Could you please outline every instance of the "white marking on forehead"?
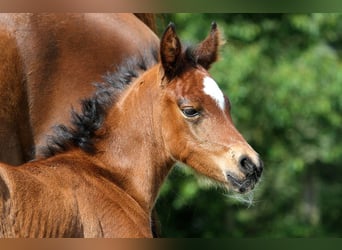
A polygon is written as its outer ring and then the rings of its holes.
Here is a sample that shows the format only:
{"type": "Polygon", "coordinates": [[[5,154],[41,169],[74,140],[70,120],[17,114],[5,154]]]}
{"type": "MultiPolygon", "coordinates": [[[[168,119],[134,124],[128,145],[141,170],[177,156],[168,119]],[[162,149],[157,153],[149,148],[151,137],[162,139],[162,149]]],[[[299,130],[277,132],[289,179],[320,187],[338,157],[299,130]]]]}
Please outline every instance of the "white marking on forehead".
{"type": "Polygon", "coordinates": [[[221,90],[216,82],[210,77],[206,76],[203,80],[204,89],[203,87],[203,89],[204,93],[208,95],[214,99],[219,107],[223,110],[224,110],[225,106],[225,100],[223,92],[221,90]]]}

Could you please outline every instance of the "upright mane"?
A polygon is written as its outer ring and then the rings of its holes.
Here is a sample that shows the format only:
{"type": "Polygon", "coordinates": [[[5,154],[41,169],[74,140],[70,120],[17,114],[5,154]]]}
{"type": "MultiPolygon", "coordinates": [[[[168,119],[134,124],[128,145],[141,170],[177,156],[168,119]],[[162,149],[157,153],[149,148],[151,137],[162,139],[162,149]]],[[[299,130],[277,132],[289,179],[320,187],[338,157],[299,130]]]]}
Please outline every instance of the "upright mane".
{"type": "Polygon", "coordinates": [[[137,55],[129,58],[119,65],[114,73],[108,72],[103,78],[103,82],[94,84],[96,88],[96,92],[92,97],[81,100],[81,112],[76,112],[72,107],[71,114],[71,126],[67,126],[63,124],[57,125],[53,128],[55,134],[48,136],[46,146],[39,148],[38,151],[45,157],[49,157],[68,150],[73,147],[78,147],[88,153],[95,153],[96,150],[93,143],[95,138],[95,132],[101,127],[106,115],[108,107],[114,104],[120,94],[132,83],[135,78],[158,62],[158,52],[156,48],[152,48],[143,54],[137,55]]]}

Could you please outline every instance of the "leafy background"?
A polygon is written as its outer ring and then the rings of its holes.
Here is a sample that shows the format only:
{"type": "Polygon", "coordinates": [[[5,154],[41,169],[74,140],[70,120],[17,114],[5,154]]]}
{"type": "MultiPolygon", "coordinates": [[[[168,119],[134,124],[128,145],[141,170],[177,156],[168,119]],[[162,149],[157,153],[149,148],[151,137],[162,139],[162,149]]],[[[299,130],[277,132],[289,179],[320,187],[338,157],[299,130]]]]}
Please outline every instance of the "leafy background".
{"type": "Polygon", "coordinates": [[[254,192],[254,201],[252,205],[240,201],[235,197],[201,183],[191,170],[183,167],[177,167],[172,171],[162,189],[156,207],[160,219],[162,237],[269,237],[273,238],[288,237],[342,237],[342,73],[342,14],[197,14],[181,13],[159,15],[157,20],[160,35],[170,20],[176,24],[177,32],[183,41],[200,42],[209,32],[211,22],[215,19],[227,42],[221,49],[221,59],[211,68],[211,73],[222,89],[230,98],[232,105],[232,115],[236,126],[253,147],[261,156],[265,164],[265,169],[262,180],[254,192]]]}

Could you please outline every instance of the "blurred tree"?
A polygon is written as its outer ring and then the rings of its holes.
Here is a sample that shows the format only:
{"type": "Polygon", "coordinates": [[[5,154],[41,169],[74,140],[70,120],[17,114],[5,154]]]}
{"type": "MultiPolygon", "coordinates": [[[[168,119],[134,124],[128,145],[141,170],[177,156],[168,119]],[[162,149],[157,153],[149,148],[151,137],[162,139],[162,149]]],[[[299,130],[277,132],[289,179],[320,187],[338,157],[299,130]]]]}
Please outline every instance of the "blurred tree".
{"type": "Polygon", "coordinates": [[[342,151],[342,14],[184,14],[163,15],[159,20],[158,26],[160,33],[169,21],[173,21],[181,38],[185,41],[197,42],[203,39],[209,30],[211,21],[216,20],[227,41],[221,52],[221,59],[211,68],[211,73],[231,100],[233,118],[237,127],[254,148],[259,152],[265,164],[265,171],[262,181],[254,193],[254,202],[251,207],[240,201],[233,195],[225,194],[219,190],[211,189],[200,183],[191,170],[178,167],[171,173],[161,192],[157,207],[162,226],[162,236],[169,237],[255,237],[259,236],[276,237],[342,236],[342,229],[340,225],[342,218],[342,151]]]}

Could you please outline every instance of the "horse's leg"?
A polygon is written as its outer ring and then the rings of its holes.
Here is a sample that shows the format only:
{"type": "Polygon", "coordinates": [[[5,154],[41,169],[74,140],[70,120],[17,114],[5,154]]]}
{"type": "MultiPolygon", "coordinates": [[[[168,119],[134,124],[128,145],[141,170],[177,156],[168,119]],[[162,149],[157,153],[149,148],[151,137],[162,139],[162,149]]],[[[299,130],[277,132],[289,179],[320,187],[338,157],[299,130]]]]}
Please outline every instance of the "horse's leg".
{"type": "Polygon", "coordinates": [[[15,40],[11,37],[10,33],[0,27],[0,161],[14,165],[18,165],[28,160],[32,143],[32,137],[29,122],[27,98],[25,84],[22,72],[22,66],[19,54],[17,49],[15,40]]]}

